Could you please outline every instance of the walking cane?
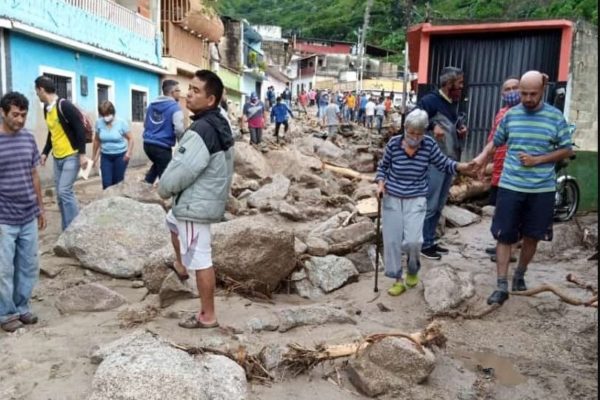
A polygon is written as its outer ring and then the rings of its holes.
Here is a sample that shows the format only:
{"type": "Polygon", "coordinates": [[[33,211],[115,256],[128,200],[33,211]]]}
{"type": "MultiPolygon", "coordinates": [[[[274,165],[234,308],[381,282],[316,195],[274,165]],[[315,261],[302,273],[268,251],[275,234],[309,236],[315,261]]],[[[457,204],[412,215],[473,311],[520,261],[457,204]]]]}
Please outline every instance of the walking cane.
{"type": "Polygon", "coordinates": [[[376,234],[376,244],[375,267],[375,273],[374,288],[374,292],[378,292],[378,279],[379,261],[379,257],[381,245],[380,225],[381,221],[381,201],[382,196],[378,192],[377,197],[377,211],[376,234]]]}

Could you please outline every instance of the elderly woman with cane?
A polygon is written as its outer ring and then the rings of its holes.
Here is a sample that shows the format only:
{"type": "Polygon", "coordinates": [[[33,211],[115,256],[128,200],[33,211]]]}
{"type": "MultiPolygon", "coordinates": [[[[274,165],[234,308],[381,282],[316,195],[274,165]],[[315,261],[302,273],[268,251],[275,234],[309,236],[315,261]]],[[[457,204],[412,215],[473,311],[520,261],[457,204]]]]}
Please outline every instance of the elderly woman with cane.
{"type": "Polygon", "coordinates": [[[420,266],[420,251],[423,240],[423,225],[426,212],[426,196],[428,189],[428,168],[430,164],[442,171],[453,174],[458,171],[462,173],[469,172],[476,166],[472,163],[459,163],[448,158],[442,153],[434,139],[424,134],[429,122],[428,114],[424,110],[415,109],[406,116],[404,127],[404,134],[392,137],[388,142],[382,159],[379,164],[376,177],[378,197],[382,197],[385,276],[396,280],[387,293],[392,296],[399,296],[409,288],[415,287],[419,283],[418,273],[420,266]],[[405,281],[403,283],[402,258],[403,252],[407,253],[408,267],[405,281]]]}

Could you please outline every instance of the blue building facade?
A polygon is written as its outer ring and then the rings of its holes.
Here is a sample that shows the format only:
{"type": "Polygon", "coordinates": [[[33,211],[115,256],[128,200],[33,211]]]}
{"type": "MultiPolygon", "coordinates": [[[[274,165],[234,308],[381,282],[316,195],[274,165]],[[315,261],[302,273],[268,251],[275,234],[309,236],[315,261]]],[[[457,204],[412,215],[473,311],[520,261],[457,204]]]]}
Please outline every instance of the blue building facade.
{"type": "MultiPolygon", "coordinates": [[[[100,0],[94,2],[73,0],[5,0],[0,3],[0,88],[3,93],[14,90],[25,94],[30,101],[30,110],[26,126],[35,133],[39,148],[43,147],[47,133],[42,107],[35,93],[33,80],[41,74],[49,75],[56,82],[58,95],[70,99],[95,120],[99,103],[109,99],[115,105],[117,117],[129,122],[136,144],[132,164],[146,163],[141,137],[146,106],[151,100],[159,95],[161,73],[165,72],[161,65],[161,34],[152,21],[113,2],[100,0]]],[[[49,182],[52,168],[45,168],[42,172],[43,182],[49,182]]],[[[91,150],[88,145],[88,156],[91,150]]]]}

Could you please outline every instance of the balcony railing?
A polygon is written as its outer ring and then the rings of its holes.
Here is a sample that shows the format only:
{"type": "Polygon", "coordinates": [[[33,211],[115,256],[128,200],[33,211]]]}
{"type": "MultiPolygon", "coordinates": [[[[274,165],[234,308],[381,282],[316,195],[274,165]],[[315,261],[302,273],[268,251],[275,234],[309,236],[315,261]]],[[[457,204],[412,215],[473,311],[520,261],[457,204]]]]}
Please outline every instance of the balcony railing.
{"type": "Polygon", "coordinates": [[[66,3],[79,8],[91,14],[108,20],[112,23],[144,37],[154,39],[156,32],[156,28],[153,22],[137,13],[126,8],[114,2],[103,0],[62,0],[66,3]]]}

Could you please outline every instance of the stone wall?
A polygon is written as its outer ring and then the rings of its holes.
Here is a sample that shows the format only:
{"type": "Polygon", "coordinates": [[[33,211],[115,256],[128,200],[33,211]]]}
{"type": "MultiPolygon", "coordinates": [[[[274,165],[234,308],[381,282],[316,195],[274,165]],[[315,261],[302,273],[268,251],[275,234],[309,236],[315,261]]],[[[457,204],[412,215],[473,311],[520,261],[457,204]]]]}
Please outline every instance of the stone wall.
{"type": "Polygon", "coordinates": [[[571,78],[569,83],[567,104],[568,114],[568,120],[572,123],[576,124],[577,128],[574,136],[574,140],[581,150],[598,152],[598,32],[597,27],[583,21],[578,21],[574,26],[574,37],[570,69],[571,78]]]}

